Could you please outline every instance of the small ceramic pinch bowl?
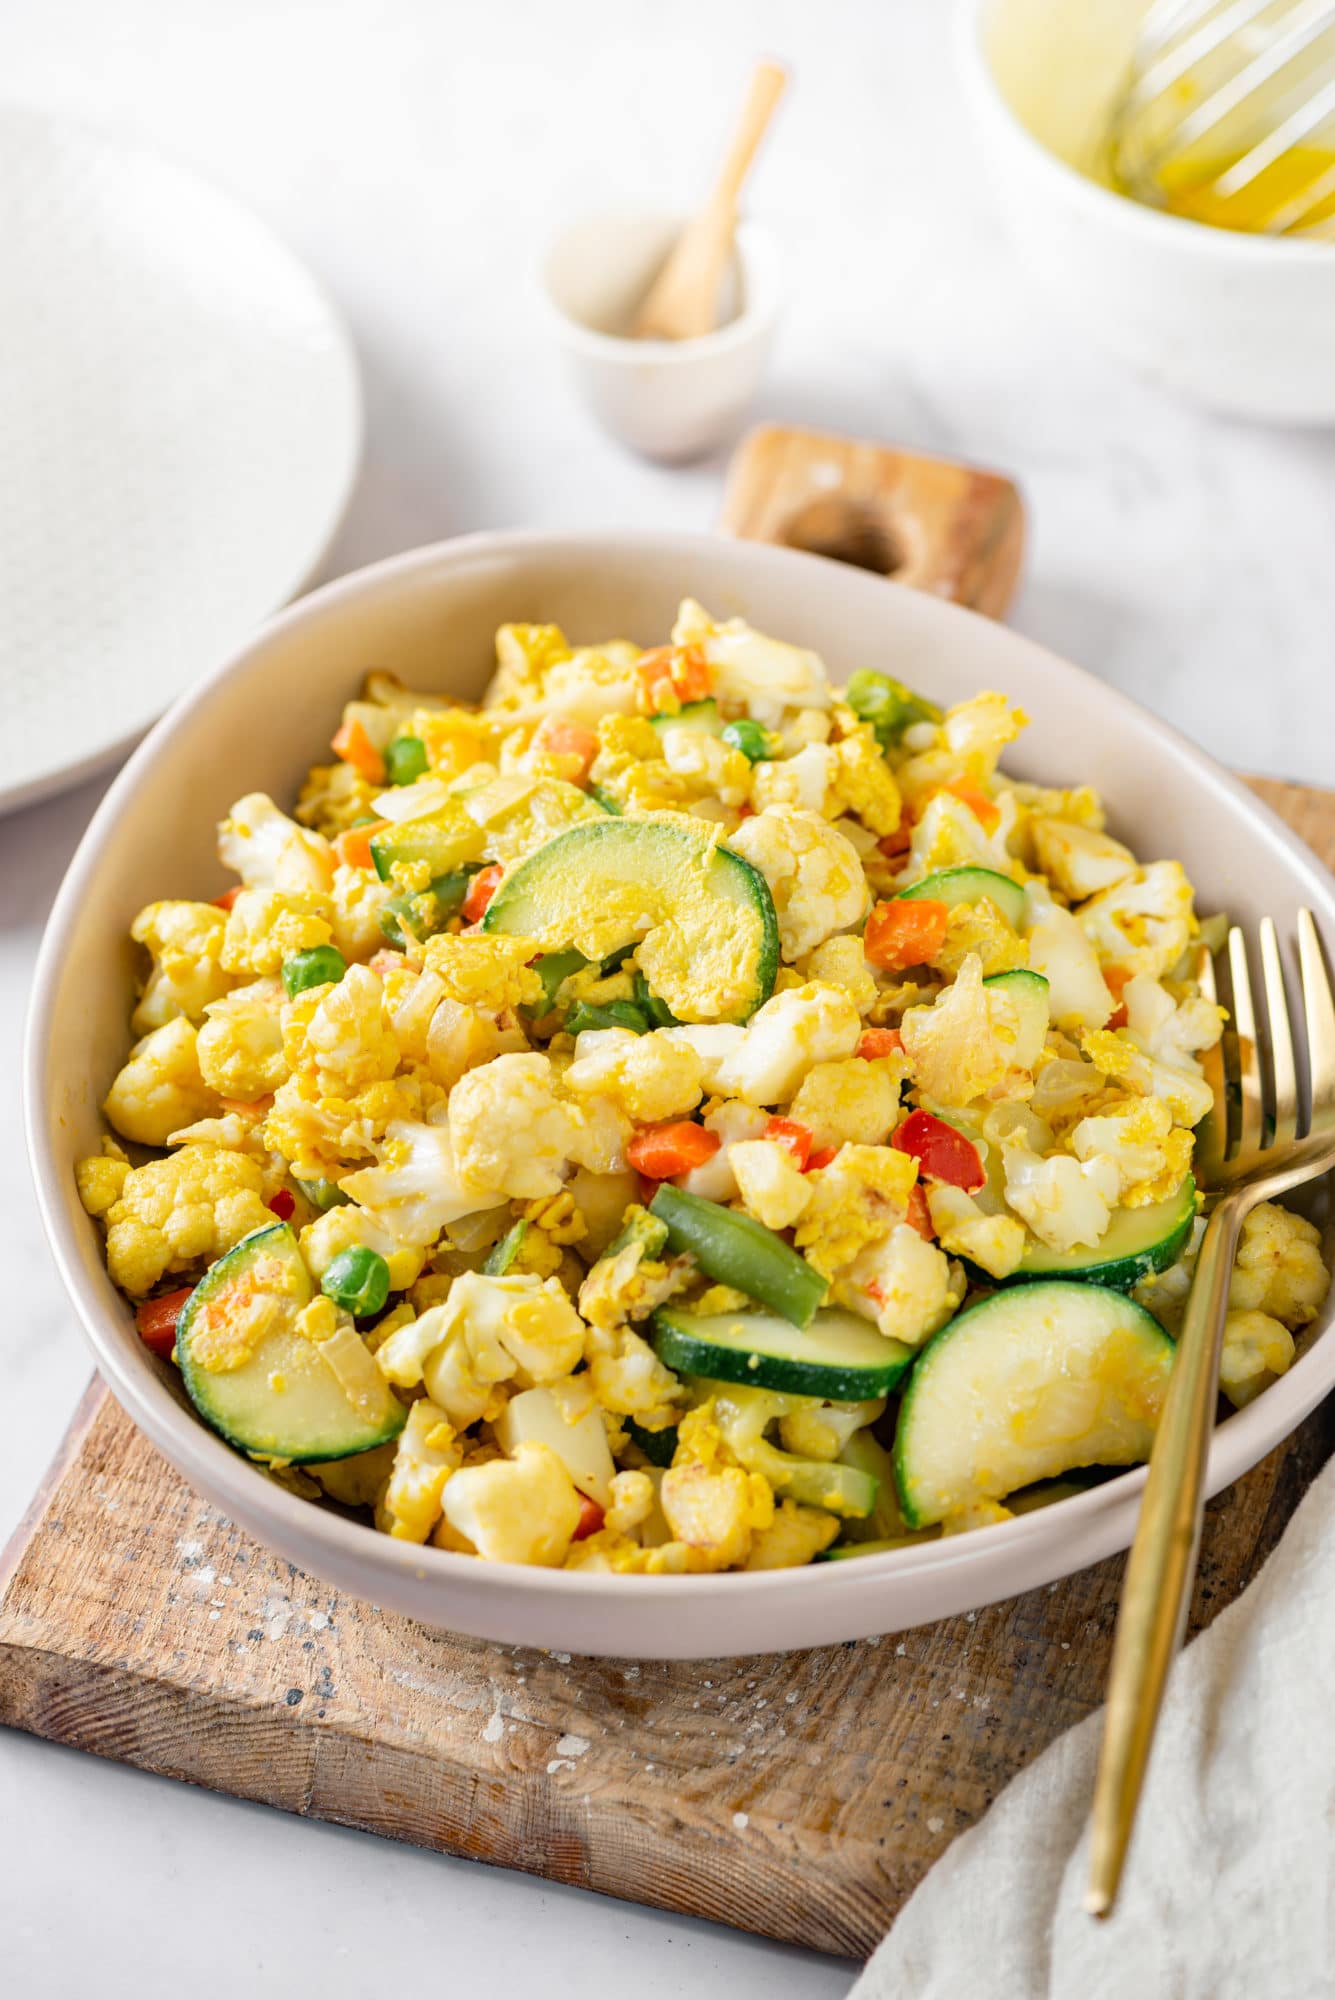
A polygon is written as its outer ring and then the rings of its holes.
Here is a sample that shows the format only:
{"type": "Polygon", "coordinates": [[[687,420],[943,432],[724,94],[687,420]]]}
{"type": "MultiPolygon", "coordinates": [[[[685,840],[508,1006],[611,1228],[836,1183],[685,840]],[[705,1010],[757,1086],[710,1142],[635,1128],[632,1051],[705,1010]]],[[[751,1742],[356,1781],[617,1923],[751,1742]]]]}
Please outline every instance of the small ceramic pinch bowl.
{"type": "Polygon", "coordinates": [[[1289,424],[1335,423],[1335,244],[1299,238],[1248,234],[1203,224],[1138,204],[1099,180],[1102,141],[1148,0],[1101,0],[1097,7],[1064,0],[959,0],[958,47],[982,162],[995,182],[1016,244],[1053,302],[1080,330],[1162,383],[1237,416],[1289,424]]]}
{"type": "MultiPolygon", "coordinates": [[[[472,537],[416,551],[342,579],[299,602],[173,709],[135,754],[97,812],[58,896],[43,946],[31,1006],[26,1062],[26,1124],[44,1224],[100,1373],[152,1441],[211,1504],[285,1559],[346,1592],[438,1627],[499,1641],[630,1658],[713,1657],[801,1648],[903,1629],[1038,1587],[1130,1544],[1144,1469],[998,1525],[861,1559],[771,1572],[652,1578],[506,1566],[396,1540],[284,1490],[205,1427],[186,1402],[176,1369],[148,1353],[106,1271],[101,1229],[81,1209],[74,1163],[100,1147],[99,1105],[126,1052],[135,973],[128,926],[147,900],[215,897],[222,885],[214,829],[238,795],[257,789],[289,802],[369,665],[394,671],[410,684],[476,700],[486,683],[500,623],[556,621],[578,641],[622,634],[647,645],[662,639],[684,594],[822,653],[836,682],[871,662],[951,703],[989,687],[1007,691],[1033,719],[1007,768],[1047,784],[1094,784],[1106,797],[1112,826],[1146,856],[1180,856],[1207,911],[1224,909],[1249,927],[1268,911],[1288,933],[1296,905],[1311,906],[1327,939],[1335,939],[1335,885],[1309,852],[1237,781],[1122,695],[1002,626],[929,596],[827,559],[756,543],[681,535],[523,533],[472,537]]],[[[1290,1433],[1335,1384],[1334,1298],[1306,1334],[1291,1372],[1215,1431],[1206,1485],[1216,1493],[1290,1433]]]]}
{"type": "Polygon", "coordinates": [[[611,435],[647,457],[668,462],[699,458],[727,440],[738,428],[765,374],[780,302],[777,247],[770,233],[752,221],[739,224],[721,301],[721,324],[714,333],[685,341],[637,340],[629,332],[633,317],[681,231],[685,217],[618,213],[586,218],[568,227],[551,247],[542,270],[542,288],[557,339],[576,389],[611,435]]]}

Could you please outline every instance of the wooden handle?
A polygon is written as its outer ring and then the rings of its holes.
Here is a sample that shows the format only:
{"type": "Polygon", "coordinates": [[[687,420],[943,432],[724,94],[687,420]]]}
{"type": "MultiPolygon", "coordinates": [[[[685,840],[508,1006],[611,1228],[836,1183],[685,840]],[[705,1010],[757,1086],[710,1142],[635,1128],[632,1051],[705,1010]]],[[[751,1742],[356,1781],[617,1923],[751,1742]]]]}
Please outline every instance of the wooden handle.
{"type": "Polygon", "coordinates": [[[780,426],[764,426],[744,438],[731,463],[720,526],[724,532],[838,558],[993,616],[1001,616],[1012,598],[1020,573],[1025,531],[1023,502],[1015,485],[1001,475],[956,462],[840,436],[780,426]]]}
{"type": "Polygon", "coordinates": [[[1093,1805],[1090,1878],[1085,1907],[1095,1916],[1108,1917],[1115,1901],[1169,1671],[1181,1643],[1200,1542],[1205,1474],[1217,1403],[1220,1358],[1233,1264],[1243,1212],[1242,1203],[1231,1197],[1216,1205],[1204,1234],[1155,1440],[1141,1509],[1123,1583],[1111,1665],[1104,1730],[1093,1805]]]}
{"type": "Polygon", "coordinates": [[[636,338],[676,340],[699,337],[714,330],[718,322],[718,296],[733,240],[738,196],[788,77],[780,65],[763,61],[754,72],[744,107],[720,172],[707,203],[684,230],[634,318],[632,330],[636,338]]]}

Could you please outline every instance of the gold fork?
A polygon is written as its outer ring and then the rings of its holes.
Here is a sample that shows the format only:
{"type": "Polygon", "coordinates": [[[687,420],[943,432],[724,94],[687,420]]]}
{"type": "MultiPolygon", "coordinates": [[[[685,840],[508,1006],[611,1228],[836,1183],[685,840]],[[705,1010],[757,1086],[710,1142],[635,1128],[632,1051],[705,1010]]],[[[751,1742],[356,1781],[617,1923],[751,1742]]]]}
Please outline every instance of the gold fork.
{"type": "MultiPolygon", "coordinates": [[[[1269,1030],[1268,1080],[1258,1037],[1244,934],[1235,926],[1227,935],[1237,1076],[1236,1131],[1230,1142],[1223,1043],[1205,1061],[1215,1100],[1198,1138],[1195,1170],[1208,1213],[1121,1593],[1093,1806],[1090,1878],[1085,1908],[1100,1918],[1112,1912],[1168,1673],[1182,1637],[1201,1536],[1204,1479],[1217,1402],[1222,1341],[1234,1258],[1244,1217],[1256,1205],[1335,1167],[1335,1008],[1314,919],[1302,908],[1297,925],[1307,1051],[1306,1117],[1300,1118],[1300,1087],[1277,934],[1269,917],[1259,925],[1259,948],[1269,1030]],[[1267,1108],[1273,1127],[1267,1143],[1267,1108]]],[[[1213,963],[1203,947],[1198,977],[1206,998],[1216,999],[1213,963]]]]}

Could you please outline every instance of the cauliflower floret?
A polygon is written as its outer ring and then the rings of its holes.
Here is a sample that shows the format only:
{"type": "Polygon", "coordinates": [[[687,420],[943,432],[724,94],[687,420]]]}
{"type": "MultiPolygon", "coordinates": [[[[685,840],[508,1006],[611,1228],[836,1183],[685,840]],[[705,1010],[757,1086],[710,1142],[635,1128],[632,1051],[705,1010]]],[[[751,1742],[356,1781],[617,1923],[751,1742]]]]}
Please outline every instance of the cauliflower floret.
{"type": "Polygon", "coordinates": [[[714,797],[733,810],[747,802],[752,788],[752,767],[743,753],[717,738],[688,727],[673,728],[669,724],[661,729],[660,736],[665,761],[672,771],[689,782],[689,789],[703,797],[714,797]]]}
{"type": "Polygon", "coordinates": [[[901,1078],[907,1065],[898,1056],[871,1061],[855,1058],[841,1062],[814,1064],[799,1088],[788,1111],[791,1118],[811,1129],[815,1151],[848,1143],[873,1146],[884,1144],[898,1116],[901,1078]]]}
{"type": "Polygon", "coordinates": [[[1198,1073],[1193,1056],[1216,1045],[1222,1035],[1223,1019],[1219,1008],[1197,994],[1176,1003],[1156,980],[1140,973],[1125,983],[1122,996],[1127,1012],[1127,1028],[1149,1056],[1167,1065],[1184,1067],[1193,1074],[1198,1073]]]}
{"type": "Polygon", "coordinates": [[[1330,1275],[1322,1261],[1320,1233],[1308,1219],[1272,1203],[1262,1203],[1252,1210],[1243,1223],[1230,1294],[1230,1305],[1236,1309],[1259,1311],[1281,1321],[1292,1332],[1314,1320],[1330,1286],[1330,1275]]]}
{"type": "Polygon", "coordinates": [[[624,1325],[614,1328],[595,1328],[586,1342],[589,1384],[603,1409],[616,1415],[631,1417],[652,1430],[674,1421],[684,1392],[678,1379],[659,1359],[650,1345],[633,1328],[624,1325]]]}
{"type": "Polygon", "coordinates": [[[216,1094],[205,1081],[199,1067],[197,1029],[183,1016],[177,1016],[138,1041],[115,1079],[102,1107],[107,1120],[123,1138],[147,1146],[165,1146],[172,1132],[200,1118],[216,1115],[221,1108],[216,1094]]]}
{"type": "Polygon", "coordinates": [[[450,1097],[450,1121],[458,1170],[463,1186],[480,1196],[500,1192],[511,1198],[530,1199],[558,1192],[579,1143],[576,1108],[557,1099],[555,1073],[549,1056],[535,1053],[503,1055],[459,1078],[450,1097]]]}
{"type": "Polygon", "coordinates": [[[758,1138],[738,1142],[731,1148],[731,1166],[747,1211],[765,1226],[774,1230],[783,1230],[797,1222],[811,1201],[813,1185],[797,1167],[785,1149],[769,1140],[758,1138]]]}
{"type": "Polygon", "coordinates": [[[376,1361],[388,1381],[408,1389],[422,1382],[456,1427],[461,1429],[500,1409],[493,1399],[496,1384],[513,1382],[523,1389],[552,1382],[570,1374],[584,1353],[585,1328],[558,1279],[526,1274],[498,1277],[466,1271],[454,1280],[447,1299],[396,1331],[377,1351],[376,1361]]]}
{"type": "Polygon", "coordinates": [[[794,1398],[792,1406],[780,1418],[779,1431],[783,1448],[797,1456],[832,1464],[855,1434],[878,1420],[885,1410],[885,1398],[849,1403],[794,1398]]]}
{"type": "Polygon", "coordinates": [[[1295,1345],[1292,1335],[1278,1319],[1258,1310],[1230,1310],[1226,1317],[1220,1368],[1220,1386],[1236,1408],[1242,1408],[1289,1369],[1294,1359],[1295,1345]]]}
{"type": "Polygon", "coordinates": [[[208,1004],[222,997],[232,983],[220,963],[227,915],[215,904],[186,901],[159,901],[140,911],[131,927],[131,937],[149,950],[153,964],[130,1022],[133,1033],[140,1036],[182,1014],[198,1025],[208,1004]]]}
{"type": "Polygon", "coordinates": [[[278,980],[262,980],[237,989],[206,1007],[207,1020],[198,1031],[197,1054],[202,1080],[222,1096],[248,1104],[277,1090],[288,1074],[281,1023],[282,987],[278,980]]]}
{"type": "Polygon", "coordinates": [[[1078,902],[1116,886],[1136,873],[1138,863],[1131,851],[1102,832],[1079,823],[1034,814],[1028,823],[1038,867],[1070,902],[1078,902]]]}
{"type": "Polygon", "coordinates": [[[1103,978],[1095,951],[1076,918],[1030,884],[1031,923],[1027,938],[1029,967],[1048,979],[1050,1019],[1055,1027],[1074,1030],[1102,1028],[1114,1011],[1114,998],[1103,978]]]}
{"type": "Polygon", "coordinates": [[[1013,1216],[986,1214],[967,1192],[938,1181],[928,1188],[927,1199],[932,1222],[941,1249],[968,1260],[998,1280],[1004,1280],[1018,1268],[1026,1243],[1025,1226],[1013,1216]]]}
{"type": "Polygon", "coordinates": [[[576,1039],[574,1062],[564,1075],[564,1088],[578,1098],[598,1092],[608,1097],[638,1123],[656,1123],[686,1114],[701,1101],[703,1062],[685,1040],[659,1030],[641,1036],[620,1028],[582,1032],[576,1039]]]}
{"type": "Polygon", "coordinates": [[[730,1465],[695,1461],[674,1464],[664,1475],[660,1487],[660,1503],[673,1538],[707,1557],[709,1568],[724,1569],[745,1562],[751,1550],[753,1533],[772,1525],[774,1506],[772,1491],[761,1475],[730,1465]]]}
{"type": "Polygon", "coordinates": [[[445,1484],[461,1464],[463,1453],[443,1410],[428,1398],[420,1398],[410,1406],[407,1421],[397,1441],[392,1472],[376,1512],[377,1528],[394,1538],[424,1544],[440,1519],[445,1484]]]}
{"type": "Polygon", "coordinates": [[[528,1441],[520,1444],[514,1457],[464,1467],[449,1476],[442,1497],[442,1512],[449,1529],[484,1560],[550,1567],[560,1566],[568,1551],[582,1512],[582,1501],[561,1458],[546,1444],[528,1441]]]}
{"type": "Polygon", "coordinates": [[[361,1247],[378,1253],[388,1264],[390,1290],[405,1291],[419,1276],[426,1260],[423,1248],[403,1243],[377,1222],[369,1212],[351,1202],[328,1209],[300,1232],[299,1243],[308,1268],[318,1282],[333,1259],[349,1248],[361,1247]]]}
{"type": "Polygon", "coordinates": [[[813,1196],[796,1230],[794,1242],[817,1271],[829,1278],[853,1263],[865,1249],[881,1242],[905,1217],[909,1197],[918,1173],[916,1163],[910,1155],[888,1147],[843,1145],[833,1161],[808,1176],[813,1196]]]}
{"type": "Polygon", "coordinates": [[[315,1065],[323,1086],[352,1093],[370,1084],[391,1079],[399,1064],[400,1049],[384,1018],[384,989],[380,978],[365,965],[351,965],[339,982],[303,991],[283,1009],[284,1038],[292,1068],[315,1065]]]}
{"type": "Polygon", "coordinates": [[[761,760],[753,767],[751,797],[757,813],[786,809],[801,810],[818,817],[836,817],[842,808],[834,790],[839,766],[835,747],[824,743],[810,743],[783,760],[761,760]]]}
{"type": "Polygon", "coordinates": [[[610,1501],[605,1510],[605,1526],[615,1534],[630,1535],[647,1521],[657,1505],[657,1491],[653,1480],[648,1473],[640,1470],[626,1470],[615,1473],[610,1483],[610,1501]]]}
{"type": "Polygon", "coordinates": [[[753,629],[739,617],[717,625],[697,601],[683,600],[671,635],[674,646],[697,646],[712,669],[716,693],[726,701],[744,706],[752,717],[768,727],[779,727],[787,710],[828,709],[833,698],[823,663],[816,653],[771,638],[753,629]]]}
{"type": "Polygon", "coordinates": [[[966,957],[953,984],[941,991],[932,1005],[907,1008],[899,1025],[904,1047],[922,1095],[936,1104],[965,1105],[1004,1086],[1010,1069],[1010,1055],[1015,1042],[1016,1009],[1004,989],[984,986],[981,960],[974,953],[966,957]]]}
{"type": "Polygon", "coordinates": [[[902,1222],[879,1240],[868,1245],[834,1281],[834,1300],[873,1320],[882,1334],[909,1346],[919,1346],[950,1319],[964,1297],[965,1281],[958,1265],[952,1265],[940,1249],[902,1222]]]}
{"type": "Polygon", "coordinates": [[[814,950],[837,932],[858,924],[867,910],[868,894],[859,855],[848,839],[814,812],[776,805],[743,822],[729,838],[730,847],[759,870],[770,888],[779,922],[781,946],[785,958],[793,960],[814,950]]]}
{"type": "Polygon", "coordinates": [[[529,964],[538,951],[535,943],[521,937],[472,933],[467,936],[444,934],[428,939],[422,950],[426,968],[439,981],[444,994],[456,1002],[484,1007],[495,1013],[536,1005],[542,998],[542,980],[529,964]]]}
{"type": "Polygon", "coordinates": [[[1022,1131],[1016,1131],[1001,1142],[1006,1201],[1046,1246],[1061,1253],[1080,1246],[1096,1247],[1108,1227],[1112,1207],[1116,1204],[1120,1186],[1119,1167],[1111,1160],[1099,1156],[1082,1163],[1066,1154],[1043,1158],[1032,1152],[1022,1131]]]}
{"type": "Polygon", "coordinates": [[[813,982],[777,993],[754,1014],[731,1054],[718,1067],[716,1078],[719,1091],[759,1107],[786,1102],[794,1095],[807,1072],[818,1062],[837,1061],[853,1055],[861,1033],[861,1020],[849,997],[839,989],[813,982]]]}
{"type": "Polygon", "coordinates": [[[213,1261],[251,1231],[274,1222],[261,1196],[261,1169],[253,1159],[210,1146],[186,1145],[169,1157],[153,1161],[128,1173],[119,1198],[106,1214],[108,1268],[114,1282],[133,1297],[144,1296],[167,1273],[213,1261]]]}
{"type": "Polygon", "coordinates": [[[271,976],[279,972],[284,961],[299,952],[331,942],[332,928],[327,916],[329,898],[306,890],[281,890],[256,887],[241,890],[227,917],[222,950],[222,964],[226,970],[240,975],[271,976]]]}
{"type": "Polygon", "coordinates": [[[123,1157],[104,1154],[79,1161],[76,1167],[76,1182],[81,1201],[87,1213],[94,1218],[103,1217],[120,1199],[131,1168],[130,1162],[123,1157]]]}
{"type": "Polygon", "coordinates": [[[778,1504],[770,1527],[755,1531],[744,1567],[749,1571],[806,1565],[836,1539],[840,1525],[837,1517],[825,1510],[800,1506],[789,1499],[778,1504]]]}
{"type": "Polygon", "coordinates": [[[964,761],[968,775],[976,781],[991,777],[1003,750],[1016,739],[1028,719],[1022,710],[1011,707],[1006,697],[994,691],[984,691],[948,709],[941,727],[941,736],[948,751],[955,757],[964,761]]]}
{"type": "Polygon", "coordinates": [[[267,794],[254,792],[238,800],[219,829],[218,854],[224,865],[240,876],[246,888],[326,892],[333,879],[333,854],[327,840],[285,816],[267,794]]]}
{"type": "Polygon", "coordinates": [[[971,807],[950,791],[935,791],[914,825],[909,850],[910,866],[909,879],[915,880],[948,867],[979,866],[1010,877],[1014,870],[1007,848],[1008,823],[1015,809],[1008,795],[995,801],[1002,816],[990,834],[971,807]]]}
{"type": "Polygon", "coordinates": [[[336,868],[330,890],[323,909],[332,931],[332,941],[349,963],[371,959],[384,945],[381,917],[389,901],[396,893],[395,885],[378,879],[370,870],[343,864],[336,868]]]}
{"type": "Polygon", "coordinates": [[[716,1134],[721,1141],[719,1149],[709,1160],[678,1177],[675,1184],[688,1192],[723,1204],[739,1198],[740,1191],[732,1165],[732,1150],[735,1143],[760,1139],[768,1122],[767,1113],[737,1100],[726,1100],[707,1111],[702,1121],[706,1129],[716,1134]]]}
{"type": "Polygon", "coordinates": [[[1027,947],[991,899],[984,895],[975,905],[957,905],[950,911],[945,937],[933,956],[932,967],[944,978],[954,978],[967,956],[975,953],[980,959],[984,976],[1026,966],[1029,956],[1027,947]]]}
{"type": "Polygon", "coordinates": [[[1084,1053],[1106,1077],[1118,1081],[1137,1094],[1160,1098],[1167,1104],[1177,1123],[1193,1129],[1212,1107],[1213,1094],[1197,1063],[1189,1056],[1171,1064],[1153,1060],[1138,1048],[1127,1032],[1102,1030],[1083,1036],[1081,1044],[1084,1053]]]}
{"type": "Polygon", "coordinates": [[[1185,951],[1193,931],[1193,890],[1179,862],[1159,860],[1138,871],[1135,876],[1091,898],[1079,908],[1079,922],[1105,964],[1117,964],[1131,973],[1158,977],[1170,970],[1185,951]]]}
{"type": "Polygon", "coordinates": [[[835,747],[836,764],[833,776],[834,804],[837,812],[851,813],[873,836],[883,837],[895,832],[900,824],[901,804],[898,787],[870,726],[859,723],[845,733],[835,747]]]}
{"type": "Polygon", "coordinates": [[[1191,1133],[1174,1125],[1171,1110],[1161,1098],[1130,1098],[1082,1119],[1072,1130],[1068,1145],[1079,1161],[1101,1158],[1114,1164],[1119,1178],[1119,1199],[1133,1208],[1166,1199],[1181,1183],[1189,1167],[1192,1153],[1191,1133]]]}
{"type": "Polygon", "coordinates": [[[313,766],[302,786],[295,815],[302,824],[331,839],[351,827],[355,822],[373,817],[372,804],[376,790],[355,767],[338,759],[333,764],[313,766]]]}
{"type": "Polygon", "coordinates": [[[671,1044],[688,1047],[695,1053],[701,1065],[700,1078],[703,1088],[712,1095],[721,1092],[720,1074],[723,1066],[741,1045],[745,1031],[739,1024],[692,1024],[659,1031],[671,1044]]]}
{"type": "Polygon", "coordinates": [[[799,967],[806,981],[836,986],[846,992],[861,1016],[866,1016],[875,1004],[879,990],[865,955],[862,939],[856,936],[842,935],[830,938],[810,953],[804,965],[799,967]]]}
{"type": "Polygon", "coordinates": [[[343,1178],[343,1191],[370,1213],[375,1222],[401,1243],[422,1246],[433,1244],[443,1228],[465,1216],[504,1205],[508,1197],[499,1191],[482,1192],[464,1187],[452,1144],[450,1123],[431,1124],[406,1120],[393,1120],[387,1125],[376,1165],[343,1178]]]}

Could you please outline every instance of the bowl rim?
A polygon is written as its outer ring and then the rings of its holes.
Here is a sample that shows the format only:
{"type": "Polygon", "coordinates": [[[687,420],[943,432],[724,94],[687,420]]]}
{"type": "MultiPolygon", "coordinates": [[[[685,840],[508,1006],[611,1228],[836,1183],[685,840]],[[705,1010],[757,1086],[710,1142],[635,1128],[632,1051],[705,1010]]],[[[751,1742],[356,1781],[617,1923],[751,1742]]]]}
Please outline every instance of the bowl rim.
{"type": "Polygon", "coordinates": [[[1001,123],[1024,154],[1062,185],[1066,198],[1091,216],[1130,231],[1141,231],[1149,240],[1203,259],[1216,258],[1250,266],[1265,260],[1284,260],[1294,267],[1335,267],[1335,254],[1329,244],[1257,232],[1231,230],[1154,208],[1092,180],[1042,143],[1020,118],[999,85],[985,44],[988,20],[1006,0],[957,0],[952,24],[957,53],[966,87],[975,102],[1001,123]]]}
{"type": "MultiPolygon", "coordinates": [[[[650,1577],[484,1563],[458,1553],[396,1540],[265,1481],[248,1462],[174,1399],[157,1369],[111,1332],[103,1300],[83,1269],[78,1243],[89,1223],[58,1153],[42,1093],[64,937],[98,869],[102,838],[137,791],[139,778],[227,681],[263,658],[275,638],[322,620],[339,605],[413,574],[500,556],[587,559],[594,555],[672,552],[686,565],[724,547],[755,572],[814,563],[841,573],[850,589],[907,594],[921,605],[924,594],[807,552],[702,533],[614,529],[584,531],[506,530],[448,538],[361,567],[305,596],[267,622],[246,645],[184,693],[144,738],[99,804],[65,873],[43,932],[25,1025],[22,1093],[25,1136],[43,1229],[98,1369],[118,1401],[184,1477],[237,1520],[270,1545],[317,1544],[332,1576],[377,1567],[388,1575],[412,1575],[426,1588],[438,1577],[443,1598],[466,1577],[471,1594],[500,1606],[515,1595],[571,1604],[694,1603],[742,1593],[758,1603],[798,1590],[835,1592],[843,1564],[814,1563],[801,1568],[650,1577]]],[[[1138,1500],[1147,1469],[1139,1465],[1053,1505],[965,1533],[857,1559],[869,1599],[892,1581],[977,1565],[1060,1535],[1058,1523],[1089,1524],[1138,1500]]],[[[1215,1426],[1205,1479],[1207,1496],[1232,1483],[1295,1429],[1335,1384],[1335,1331],[1332,1324],[1266,1393],[1215,1426]]],[[[1077,684],[1087,682],[1139,727],[1150,727],[1195,770],[1219,803],[1266,831],[1285,848],[1335,936],[1335,879],[1267,805],[1182,733],[1094,675],[1019,633],[1011,636],[1077,684]]],[[[933,599],[936,618],[972,622],[979,614],[933,599]]],[[[988,1584],[981,1576],[977,1603],[988,1602],[988,1584]]]]}
{"type": "Polygon", "coordinates": [[[570,218],[547,244],[536,273],[536,289],[543,310],[563,343],[599,362],[626,370],[650,366],[677,370],[707,363],[752,343],[775,323],[782,303],[781,259],[777,234],[765,224],[744,216],[735,227],[735,248],[744,283],[745,306],[740,314],[713,332],[687,340],[642,339],[606,333],[572,316],[553,297],[549,269],[568,236],[578,229],[596,224],[683,224],[690,218],[679,209],[622,206],[585,212],[570,218]]]}

